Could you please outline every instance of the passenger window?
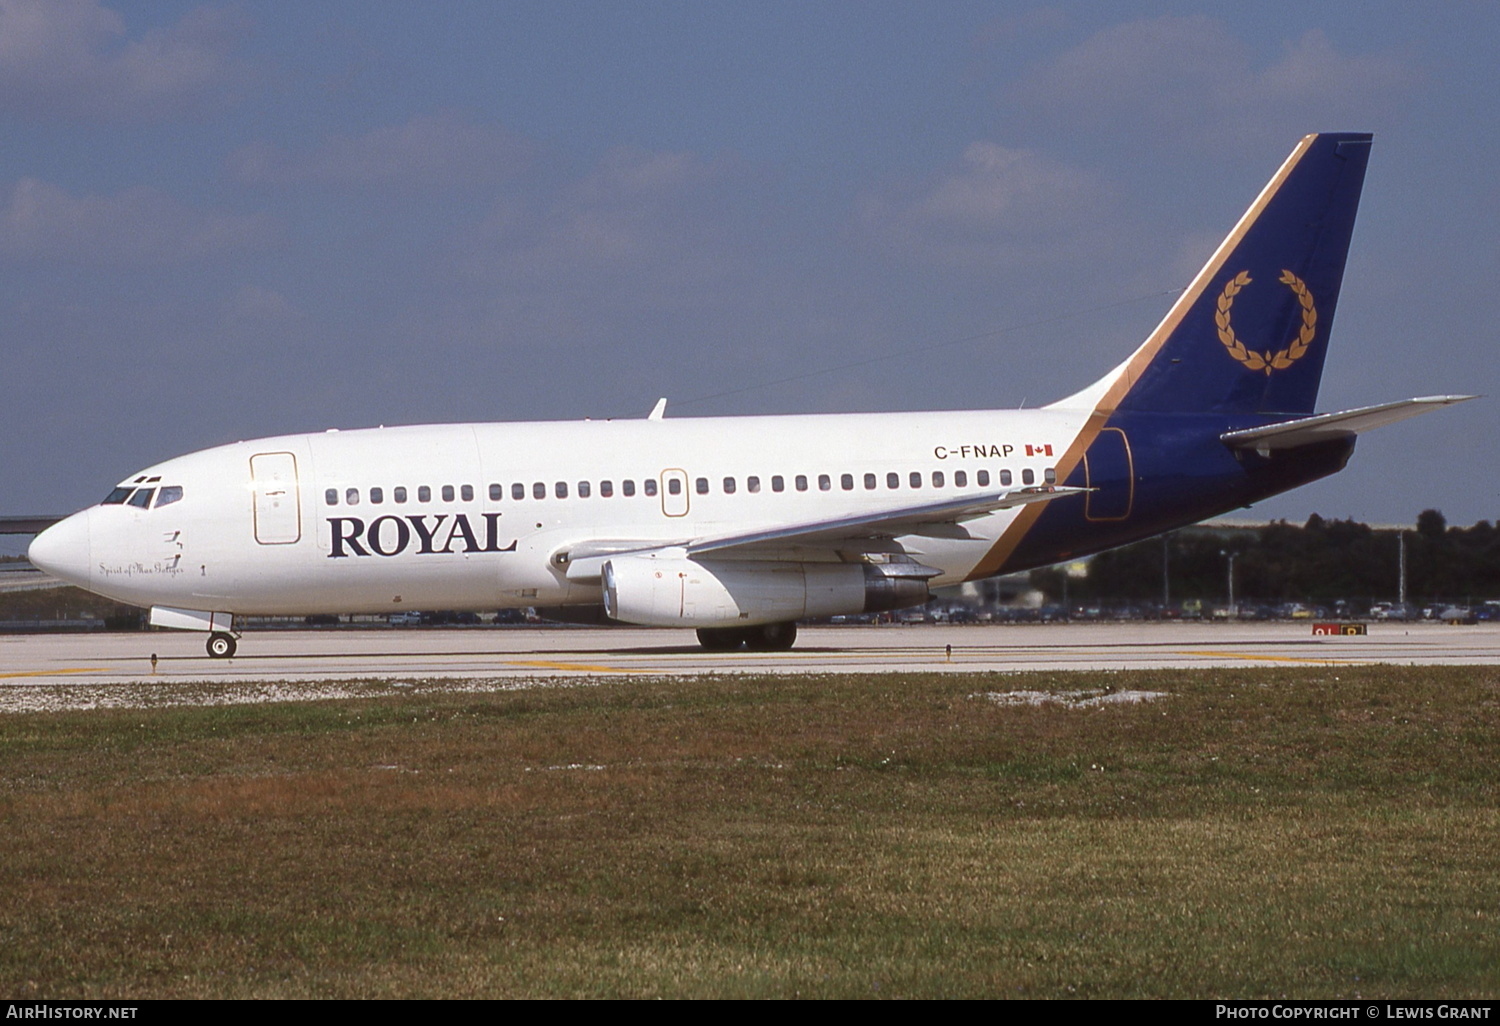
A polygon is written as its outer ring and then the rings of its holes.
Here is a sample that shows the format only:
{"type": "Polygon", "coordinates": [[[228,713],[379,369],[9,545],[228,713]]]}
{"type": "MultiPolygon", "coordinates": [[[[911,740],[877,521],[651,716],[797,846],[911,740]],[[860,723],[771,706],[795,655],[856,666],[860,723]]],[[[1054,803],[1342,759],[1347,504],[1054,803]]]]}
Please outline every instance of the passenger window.
{"type": "Polygon", "coordinates": [[[909,478],[910,486],[915,489],[918,489],[922,487],[922,477],[920,472],[911,472],[909,478]]]}
{"type": "Polygon", "coordinates": [[[560,499],[564,499],[568,497],[568,486],[566,482],[560,481],[555,482],[554,491],[556,498],[560,499]]]}
{"type": "Polygon", "coordinates": [[[179,486],[168,486],[160,489],[159,495],[155,504],[157,508],[174,503],[181,500],[183,496],[183,489],[179,486]]]}
{"type": "MultiPolygon", "coordinates": [[[[114,488],[105,499],[102,504],[124,504],[134,489],[130,487],[114,488]]],[[[331,493],[336,501],[336,491],[331,493]]]]}
{"type": "Polygon", "coordinates": [[[383,503],[383,489],[380,487],[372,487],[369,491],[369,499],[372,504],[379,504],[383,503]]]}
{"type": "Polygon", "coordinates": [[[335,488],[330,488],[325,491],[325,505],[334,506],[338,505],[338,492],[335,488]]]}
{"type": "Polygon", "coordinates": [[[888,489],[898,489],[900,485],[899,473],[888,471],[886,481],[888,489]]]}
{"type": "Polygon", "coordinates": [[[841,474],[840,483],[842,490],[853,490],[854,486],[854,479],[852,474],[845,473],[841,474]]]}
{"type": "Polygon", "coordinates": [[[453,485],[446,485],[441,488],[442,501],[450,503],[455,500],[455,491],[453,485]]]}
{"type": "Polygon", "coordinates": [[[534,482],[532,491],[534,499],[544,499],[546,496],[546,487],[544,482],[534,482]]]}
{"type": "Polygon", "coordinates": [[[761,489],[760,477],[756,476],[751,476],[747,478],[747,491],[751,493],[759,493],[761,489]]]}
{"type": "Polygon", "coordinates": [[[514,482],[511,487],[511,496],[513,500],[519,501],[524,499],[525,495],[525,485],[519,482],[514,482]]]}
{"type": "Polygon", "coordinates": [[[1007,487],[1011,486],[1013,480],[1011,471],[1007,469],[999,470],[999,483],[1003,486],[1007,487]]]}
{"type": "Polygon", "coordinates": [[[794,482],[797,491],[802,492],[806,491],[808,488],[808,478],[804,475],[796,475],[794,482]]]}
{"type": "Polygon", "coordinates": [[[990,483],[990,475],[988,470],[980,469],[976,474],[976,483],[982,487],[987,487],[990,483]]]}
{"type": "Polygon", "coordinates": [[[394,501],[399,504],[403,504],[407,502],[408,497],[406,488],[403,486],[397,486],[393,491],[394,501]]]}
{"type": "Polygon", "coordinates": [[[704,495],[708,494],[709,490],[709,483],[707,478],[700,477],[695,480],[695,487],[697,494],[704,495]]]}
{"type": "Polygon", "coordinates": [[[830,476],[826,474],[820,474],[818,478],[818,483],[820,491],[827,491],[831,490],[832,484],[830,476]]]}
{"type": "Polygon", "coordinates": [[[143,488],[135,491],[128,501],[129,505],[143,509],[148,508],[155,489],[149,488],[143,488]]]}
{"type": "Polygon", "coordinates": [[[954,473],[954,483],[955,487],[967,487],[967,473],[961,470],[954,473]]]}
{"type": "Polygon", "coordinates": [[[1028,468],[1022,470],[1022,481],[1023,485],[1031,485],[1034,483],[1035,477],[1033,470],[1028,468]]]}
{"type": "Polygon", "coordinates": [[[871,473],[866,473],[864,476],[864,486],[866,490],[874,490],[877,486],[877,478],[875,474],[871,473]]]}
{"type": "Polygon", "coordinates": [[[723,489],[725,494],[734,494],[736,490],[736,479],[733,477],[725,477],[723,480],[723,489]]]}
{"type": "Polygon", "coordinates": [[[658,487],[656,479],[647,479],[642,484],[644,496],[655,497],[658,493],[658,487]]]}
{"type": "Polygon", "coordinates": [[[351,506],[358,505],[360,500],[358,488],[348,488],[345,492],[345,503],[351,506]]]}
{"type": "Polygon", "coordinates": [[[611,480],[601,480],[599,487],[599,492],[601,497],[607,498],[613,496],[613,485],[611,480]]]}
{"type": "Polygon", "coordinates": [[[419,486],[417,496],[420,503],[427,503],[431,501],[432,494],[430,486],[419,486]]]}
{"type": "Polygon", "coordinates": [[[932,484],[934,488],[940,488],[945,486],[945,474],[941,471],[934,471],[932,474],[932,484]]]}
{"type": "Polygon", "coordinates": [[[1055,468],[1047,468],[1044,472],[1044,482],[1050,485],[1056,483],[1057,477],[1055,468]]]}
{"type": "Polygon", "coordinates": [[[502,485],[495,483],[491,483],[488,489],[488,496],[491,501],[498,501],[502,499],[504,493],[502,485]]]}
{"type": "Polygon", "coordinates": [[[466,484],[460,487],[460,497],[463,502],[472,502],[474,499],[474,489],[471,485],[466,484]]]}
{"type": "Polygon", "coordinates": [[[577,482],[577,493],[578,497],[583,498],[591,497],[591,483],[585,480],[577,482]]]}
{"type": "Polygon", "coordinates": [[[784,491],[784,478],[780,475],[773,475],[771,482],[773,492],[779,493],[784,491]]]}
{"type": "Polygon", "coordinates": [[[635,482],[631,479],[627,479],[622,482],[622,494],[627,497],[634,496],[636,491],[635,482]]]}
{"type": "Polygon", "coordinates": [[[668,481],[668,492],[673,496],[681,494],[682,488],[682,482],[678,479],[674,477],[668,481]]]}

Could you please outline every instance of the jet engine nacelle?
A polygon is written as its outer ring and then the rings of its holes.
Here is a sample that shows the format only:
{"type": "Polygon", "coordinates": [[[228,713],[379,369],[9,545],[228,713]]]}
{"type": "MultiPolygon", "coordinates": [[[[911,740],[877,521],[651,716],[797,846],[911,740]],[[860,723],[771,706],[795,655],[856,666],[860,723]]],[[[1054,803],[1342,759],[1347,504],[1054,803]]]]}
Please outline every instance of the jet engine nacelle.
{"type": "Polygon", "coordinates": [[[612,619],[637,625],[711,627],[752,626],[843,614],[884,611],[924,603],[930,595],[925,579],[900,573],[936,573],[921,567],[891,571],[889,565],[825,563],[761,562],[700,562],[679,557],[626,556],[609,559],[602,568],[605,611],[612,619]]]}

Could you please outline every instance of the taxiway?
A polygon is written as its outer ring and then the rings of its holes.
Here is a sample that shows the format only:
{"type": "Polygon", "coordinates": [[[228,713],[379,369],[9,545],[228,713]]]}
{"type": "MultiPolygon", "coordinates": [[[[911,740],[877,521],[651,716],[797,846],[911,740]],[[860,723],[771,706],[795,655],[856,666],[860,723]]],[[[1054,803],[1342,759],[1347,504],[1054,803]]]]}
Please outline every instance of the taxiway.
{"type": "Polygon", "coordinates": [[[805,627],[794,650],[780,652],[707,652],[696,645],[692,632],[627,628],[499,628],[262,631],[246,634],[234,659],[214,660],[205,656],[200,635],[184,633],[78,634],[0,636],[0,695],[17,687],[144,686],[166,688],[183,684],[245,684],[451,680],[490,681],[623,675],[691,675],[735,673],[984,672],[1364,664],[1500,664],[1500,625],[1372,624],[1368,636],[1313,637],[1310,623],[1242,624],[1159,623],[973,626],[805,627]]]}

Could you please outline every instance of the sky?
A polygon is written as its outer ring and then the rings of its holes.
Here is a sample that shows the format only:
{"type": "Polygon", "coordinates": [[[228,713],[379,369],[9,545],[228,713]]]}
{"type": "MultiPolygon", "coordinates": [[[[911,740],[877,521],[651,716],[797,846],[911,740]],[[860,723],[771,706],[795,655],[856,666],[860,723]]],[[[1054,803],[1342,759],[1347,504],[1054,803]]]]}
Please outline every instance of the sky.
{"type": "MultiPolygon", "coordinates": [[[[1124,358],[1151,329],[1300,137],[1315,130],[1374,131],[1375,142],[1319,402],[1328,411],[1428,394],[1500,394],[1494,283],[1500,274],[1500,2],[1200,4],[779,2],[229,2],[0,0],[0,515],[63,513],[91,504],[136,469],[184,452],[251,437],[383,424],[643,416],[665,395],[670,416],[1037,406],[1078,390],[1124,358]]],[[[1241,512],[1246,517],[1408,523],[1430,506],[1458,525],[1500,516],[1496,401],[1486,398],[1364,436],[1346,472],[1241,512]]]]}

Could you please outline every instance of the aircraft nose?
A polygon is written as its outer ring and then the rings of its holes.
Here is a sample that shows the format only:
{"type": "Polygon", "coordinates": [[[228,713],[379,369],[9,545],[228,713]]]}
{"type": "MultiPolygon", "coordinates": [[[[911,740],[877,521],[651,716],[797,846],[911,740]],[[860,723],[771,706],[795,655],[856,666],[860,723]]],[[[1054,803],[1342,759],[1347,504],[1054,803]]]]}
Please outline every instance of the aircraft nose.
{"type": "Polygon", "coordinates": [[[45,530],[34,538],[28,550],[28,556],[32,564],[55,578],[84,587],[89,585],[91,560],[89,509],[68,517],[45,530]]]}

